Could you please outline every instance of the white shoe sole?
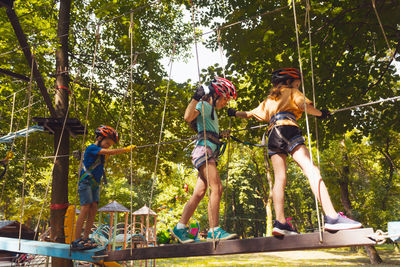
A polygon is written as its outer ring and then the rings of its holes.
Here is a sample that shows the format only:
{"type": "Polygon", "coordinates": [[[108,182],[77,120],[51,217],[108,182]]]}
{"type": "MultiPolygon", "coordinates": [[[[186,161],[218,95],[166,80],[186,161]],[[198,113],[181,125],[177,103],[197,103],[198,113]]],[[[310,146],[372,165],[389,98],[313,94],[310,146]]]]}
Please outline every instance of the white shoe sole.
{"type": "MultiPolygon", "coordinates": [[[[215,237],[215,240],[227,240],[232,239],[237,237],[237,234],[231,234],[228,236],[223,238],[219,238],[215,237]]],[[[207,236],[207,242],[213,242],[213,239],[212,238],[208,238],[207,236]]]]}
{"type": "Polygon", "coordinates": [[[356,223],[358,224],[325,224],[324,227],[325,230],[337,231],[342,230],[346,230],[357,229],[362,227],[362,224],[360,223],[356,223]]]}
{"type": "Polygon", "coordinates": [[[192,239],[189,239],[185,241],[183,241],[177,236],[172,232],[174,231],[171,231],[171,235],[175,238],[181,243],[184,244],[196,242],[192,239]]]}
{"type": "Polygon", "coordinates": [[[293,235],[297,235],[299,233],[292,231],[284,230],[277,228],[273,228],[272,235],[275,236],[293,235]]]}

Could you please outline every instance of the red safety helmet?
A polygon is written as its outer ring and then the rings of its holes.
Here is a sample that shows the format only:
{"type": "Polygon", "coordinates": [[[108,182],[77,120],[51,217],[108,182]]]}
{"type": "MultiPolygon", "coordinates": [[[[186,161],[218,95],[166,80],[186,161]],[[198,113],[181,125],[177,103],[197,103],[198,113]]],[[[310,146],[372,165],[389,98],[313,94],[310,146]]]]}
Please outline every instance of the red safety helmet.
{"type": "Polygon", "coordinates": [[[100,137],[108,138],[112,139],[115,143],[118,143],[119,141],[119,137],[117,132],[116,131],[116,130],[109,126],[104,125],[100,125],[95,131],[96,137],[102,136],[100,137]]]}
{"type": "Polygon", "coordinates": [[[279,69],[272,72],[272,80],[271,80],[273,84],[277,84],[281,82],[283,82],[290,79],[301,79],[301,74],[299,70],[295,68],[282,68],[284,69],[279,69]]]}
{"type": "Polygon", "coordinates": [[[210,83],[210,84],[214,89],[217,94],[226,98],[231,99],[231,98],[236,99],[237,95],[237,93],[234,85],[229,80],[219,77],[215,77],[210,83]]]}

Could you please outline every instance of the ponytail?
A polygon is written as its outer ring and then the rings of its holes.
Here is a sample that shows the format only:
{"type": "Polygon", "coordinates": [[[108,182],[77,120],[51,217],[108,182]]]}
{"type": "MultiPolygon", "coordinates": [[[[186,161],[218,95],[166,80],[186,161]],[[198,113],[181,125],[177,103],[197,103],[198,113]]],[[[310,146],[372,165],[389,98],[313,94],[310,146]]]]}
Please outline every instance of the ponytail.
{"type": "Polygon", "coordinates": [[[293,88],[292,83],[295,80],[293,79],[289,79],[285,81],[275,84],[273,84],[273,86],[270,90],[268,97],[269,98],[273,100],[277,100],[281,95],[281,90],[283,87],[286,88],[293,88]]]}

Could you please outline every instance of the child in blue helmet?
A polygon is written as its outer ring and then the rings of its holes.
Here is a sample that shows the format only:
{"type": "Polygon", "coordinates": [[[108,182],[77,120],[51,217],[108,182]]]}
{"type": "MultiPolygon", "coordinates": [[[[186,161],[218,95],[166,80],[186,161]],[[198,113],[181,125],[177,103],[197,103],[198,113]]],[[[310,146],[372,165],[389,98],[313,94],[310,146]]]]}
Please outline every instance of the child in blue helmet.
{"type": "Polygon", "coordinates": [[[319,110],[314,107],[311,102],[298,90],[301,83],[301,74],[297,69],[293,68],[278,69],[272,73],[272,80],[273,86],[267,98],[256,108],[251,111],[237,111],[232,108],[228,110],[228,116],[233,116],[243,118],[249,118],[253,117],[261,121],[268,121],[270,124],[268,130],[268,151],[273,167],[275,180],[273,189],[273,200],[276,218],[273,227],[273,235],[284,235],[297,234],[289,223],[286,222],[284,211],[284,191],[286,183],[286,160],[288,153],[292,156],[294,160],[301,168],[309,180],[312,190],[321,204],[325,214],[325,230],[342,230],[360,228],[362,223],[354,221],[335,211],[326,187],[321,177],[319,169],[311,162],[309,152],[304,143],[305,140],[297,122],[306,108],[308,114],[315,116],[320,119],[324,119],[331,115],[329,111],[325,109],[319,110]]]}

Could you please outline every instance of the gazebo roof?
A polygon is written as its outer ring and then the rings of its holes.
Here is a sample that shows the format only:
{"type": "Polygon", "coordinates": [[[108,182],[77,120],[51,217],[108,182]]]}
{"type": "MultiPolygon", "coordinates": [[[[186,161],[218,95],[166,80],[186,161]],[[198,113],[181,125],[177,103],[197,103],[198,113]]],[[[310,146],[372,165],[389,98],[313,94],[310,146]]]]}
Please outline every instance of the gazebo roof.
{"type": "Polygon", "coordinates": [[[143,207],[138,210],[134,212],[133,211],[133,215],[157,215],[157,214],[145,205],[143,207]]]}
{"type": "Polygon", "coordinates": [[[129,212],[129,209],[128,209],[119,203],[115,201],[113,201],[108,204],[104,206],[99,209],[98,210],[98,211],[107,212],[129,212]]]}

